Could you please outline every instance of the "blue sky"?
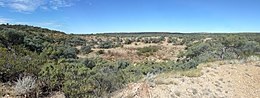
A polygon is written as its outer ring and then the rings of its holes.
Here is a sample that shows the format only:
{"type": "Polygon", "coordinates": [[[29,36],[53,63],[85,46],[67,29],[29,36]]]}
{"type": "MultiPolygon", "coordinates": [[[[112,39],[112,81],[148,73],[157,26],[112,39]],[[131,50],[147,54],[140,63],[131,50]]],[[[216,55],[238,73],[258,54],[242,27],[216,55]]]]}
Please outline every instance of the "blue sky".
{"type": "Polygon", "coordinates": [[[67,33],[89,33],[112,32],[164,32],[260,32],[260,0],[0,0],[0,23],[23,24],[45,27],[51,29],[63,31],[67,33]]]}

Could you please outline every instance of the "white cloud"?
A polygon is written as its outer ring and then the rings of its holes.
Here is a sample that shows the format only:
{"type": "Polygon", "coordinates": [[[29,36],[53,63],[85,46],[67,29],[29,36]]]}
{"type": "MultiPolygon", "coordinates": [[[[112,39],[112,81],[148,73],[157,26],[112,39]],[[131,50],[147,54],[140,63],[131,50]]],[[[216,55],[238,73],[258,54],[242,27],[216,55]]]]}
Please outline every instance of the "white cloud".
{"type": "Polygon", "coordinates": [[[61,23],[58,22],[60,21],[49,21],[45,22],[47,21],[43,22],[42,21],[38,22],[28,22],[18,21],[13,19],[7,18],[0,16],[0,24],[4,24],[8,23],[13,24],[30,25],[36,26],[43,27],[47,28],[52,29],[58,30],[65,27],[65,25],[61,23]]]}
{"type": "Polygon", "coordinates": [[[9,6],[10,7],[13,9],[14,9],[20,12],[28,12],[36,10],[37,8],[43,4],[43,1],[41,0],[15,0],[15,2],[10,3],[9,6]]]}
{"type": "Polygon", "coordinates": [[[15,22],[15,24],[27,25],[31,25],[43,27],[52,28],[59,28],[64,26],[64,25],[54,21],[49,21],[47,22],[15,22]]]}
{"type": "Polygon", "coordinates": [[[44,22],[40,23],[35,23],[35,25],[37,25],[45,27],[54,27],[55,28],[62,27],[64,25],[54,22],[44,22]]]}
{"type": "Polygon", "coordinates": [[[0,24],[8,23],[12,21],[12,19],[6,18],[1,18],[0,16],[0,24]]]}
{"type": "Polygon", "coordinates": [[[71,1],[67,0],[52,0],[49,2],[52,9],[56,9],[56,10],[61,7],[69,7],[73,5],[73,3],[71,1]]]}
{"type": "Polygon", "coordinates": [[[56,10],[63,7],[68,7],[72,6],[74,2],[78,1],[80,0],[0,0],[0,7],[6,7],[10,8],[19,12],[32,12],[40,8],[45,10],[50,9],[54,9],[56,10]]]}
{"type": "Polygon", "coordinates": [[[0,7],[4,7],[4,3],[0,1],[0,7]]]}

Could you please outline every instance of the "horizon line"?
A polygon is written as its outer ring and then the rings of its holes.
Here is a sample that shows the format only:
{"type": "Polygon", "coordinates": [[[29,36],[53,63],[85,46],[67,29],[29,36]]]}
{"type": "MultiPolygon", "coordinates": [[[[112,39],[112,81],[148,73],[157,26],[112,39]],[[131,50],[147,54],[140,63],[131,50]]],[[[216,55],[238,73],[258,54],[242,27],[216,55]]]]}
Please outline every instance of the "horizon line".
{"type": "Polygon", "coordinates": [[[198,33],[202,34],[203,33],[209,34],[212,33],[219,33],[221,34],[228,33],[232,34],[233,32],[233,34],[238,33],[260,33],[260,31],[216,31],[218,32],[214,31],[192,31],[188,32],[184,31],[186,32],[182,31],[114,31],[110,32],[112,31],[102,32],[97,32],[83,33],[67,32],[62,30],[54,29],[48,27],[40,26],[29,24],[21,24],[5,23],[0,23],[0,25],[18,25],[27,26],[38,27],[40,28],[52,30],[62,32],[66,34],[76,34],[78,35],[83,34],[81,35],[88,34],[86,35],[93,34],[113,34],[111,33],[118,34],[125,34],[138,33],[136,34],[141,33],[160,33],[167,34],[165,33],[172,34],[183,34],[198,33]]]}

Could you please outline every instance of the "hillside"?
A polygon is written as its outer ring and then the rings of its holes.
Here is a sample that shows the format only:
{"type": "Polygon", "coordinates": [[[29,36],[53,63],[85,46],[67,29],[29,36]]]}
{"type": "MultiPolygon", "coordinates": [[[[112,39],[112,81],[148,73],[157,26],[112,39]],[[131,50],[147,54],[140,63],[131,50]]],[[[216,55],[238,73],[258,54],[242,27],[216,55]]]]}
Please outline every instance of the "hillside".
{"type": "MultiPolygon", "coordinates": [[[[213,34],[207,33],[186,34],[178,33],[174,34],[154,32],[150,33],[136,33],[104,34],[91,34],[87,35],[67,34],[63,32],[25,25],[16,25],[2,24],[0,27],[0,96],[36,98],[34,97],[48,97],[57,94],[61,94],[61,96],[74,98],[81,97],[113,97],[114,93],[115,97],[126,96],[135,97],[140,95],[128,95],[132,93],[115,93],[121,91],[126,92],[130,91],[126,87],[131,85],[135,88],[144,88],[141,93],[146,95],[139,97],[147,97],[146,94],[156,97],[166,93],[164,97],[175,96],[173,94],[176,89],[181,93],[179,97],[189,97],[191,93],[185,91],[193,91],[195,97],[203,96],[204,91],[202,90],[209,86],[212,94],[207,96],[211,96],[222,97],[219,95],[223,94],[230,98],[234,96],[225,93],[226,91],[236,94],[241,88],[238,86],[226,87],[224,83],[222,88],[215,87],[215,81],[219,80],[224,81],[236,81],[244,79],[247,84],[258,86],[260,84],[249,84],[257,82],[257,80],[250,80],[239,73],[243,74],[245,67],[249,76],[253,78],[258,77],[258,62],[250,63],[239,64],[235,66],[224,63],[225,66],[217,66],[215,70],[214,63],[217,61],[224,61],[231,62],[235,59],[239,61],[246,60],[251,57],[256,58],[260,58],[260,33],[230,33],[213,34]],[[213,62],[213,68],[206,69],[206,74],[204,69],[202,70],[204,74],[200,77],[194,78],[181,77],[175,78],[178,73],[185,76],[200,76],[201,64],[213,62]],[[237,68],[239,74],[235,74],[232,70],[237,68]],[[241,76],[241,78],[229,78],[234,76],[241,76]],[[148,84],[139,81],[148,80],[148,84]],[[232,73],[232,75],[227,74],[226,71],[232,73]],[[223,77],[223,80],[215,77],[223,77]],[[178,86],[174,86],[177,82],[178,86]],[[153,76],[157,76],[155,79],[153,76]]],[[[249,91],[253,98],[258,95],[251,94],[251,92],[259,90],[250,87],[249,91]]],[[[133,94],[140,93],[133,90],[133,94]]],[[[243,85],[236,82],[233,84],[243,85]]],[[[248,95],[246,92],[242,97],[248,95]]],[[[220,81],[216,83],[222,85],[220,81]]],[[[242,87],[248,87],[250,86],[241,86],[242,87]]]]}

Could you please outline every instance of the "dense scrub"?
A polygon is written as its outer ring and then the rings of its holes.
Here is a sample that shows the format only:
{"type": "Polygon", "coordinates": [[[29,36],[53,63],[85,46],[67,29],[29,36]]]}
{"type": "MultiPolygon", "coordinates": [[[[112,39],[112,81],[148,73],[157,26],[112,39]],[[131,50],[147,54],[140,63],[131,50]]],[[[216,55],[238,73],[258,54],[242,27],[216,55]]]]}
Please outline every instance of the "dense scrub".
{"type": "Polygon", "coordinates": [[[190,44],[188,44],[185,52],[179,55],[180,57],[179,65],[175,65],[178,67],[183,69],[190,68],[194,68],[199,64],[201,63],[214,61],[221,60],[241,59],[244,59],[252,55],[256,55],[259,56],[260,46],[259,41],[257,37],[254,40],[254,37],[250,38],[248,38],[244,36],[230,35],[232,36],[215,37],[215,39],[206,41],[200,41],[190,44]]]}
{"type": "MultiPolygon", "coordinates": [[[[18,25],[0,25],[0,83],[11,83],[14,87],[17,96],[45,96],[55,91],[63,91],[66,97],[93,97],[110,96],[111,93],[125,86],[127,83],[136,81],[150,74],[156,74],[167,71],[178,70],[186,70],[196,68],[199,63],[228,59],[243,59],[253,55],[259,56],[260,48],[260,34],[196,34],[177,34],[173,35],[166,33],[166,35],[148,38],[148,35],[144,36],[131,36],[127,35],[127,37],[122,36],[120,37],[116,35],[116,39],[102,40],[104,39],[91,40],[87,40],[80,37],[86,35],[69,35],[62,32],[54,31],[37,27],[18,25]],[[92,52],[92,49],[97,47],[105,49],[117,47],[121,47],[124,44],[132,44],[133,42],[154,43],[160,43],[165,40],[168,36],[168,43],[172,43],[174,45],[187,45],[185,51],[180,54],[178,61],[161,62],[145,61],[138,63],[133,63],[130,61],[121,60],[117,61],[111,61],[99,58],[79,58],[77,54],[88,54],[92,52]],[[81,46],[81,48],[76,48],[77,46],[81,46]]],[[[160,50],[160,47],[149,46],[151,47],[138,48],[137,53],[141,55],[147,55],[152,56],[154,52],[160,50]]],[[[96,54],[104,54],[104,50],[99,50],[96,54]]]]}

